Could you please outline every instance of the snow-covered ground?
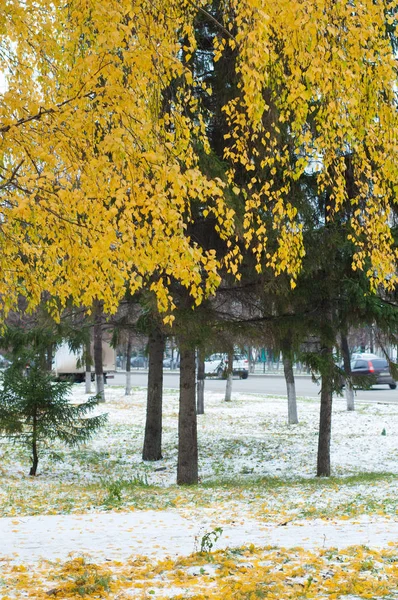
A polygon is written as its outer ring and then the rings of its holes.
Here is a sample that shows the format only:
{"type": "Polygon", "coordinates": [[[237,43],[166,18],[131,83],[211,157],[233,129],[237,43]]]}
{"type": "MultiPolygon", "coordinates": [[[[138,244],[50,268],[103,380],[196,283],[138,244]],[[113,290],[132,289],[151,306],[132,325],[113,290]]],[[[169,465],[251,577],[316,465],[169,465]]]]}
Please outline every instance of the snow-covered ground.
{"type": "MultiPolygon", "coordinates": [[[[318,437],[319,402],[313,399],[298,399],[300,424],[292,426],[287,425],[287,399],[237,394],[231,403],[224,402],[221,394],[206,393],[205,414],[198,417],[199,459],[200,478],[204,482],[222,478],[232,479],[243,476],[276,477],[283,479],[312,478],[315,474],[318,437]]],[[[146,391],[137,389],[127,398],[122,388],[108,387],[107,402],[98,410],[108,413],[108,425],[87,444],[77,451],[69,451],[56,446],[57,456],[44,456],[39,465],[40,481],[99,481],[110,468],[115,478],[127,475],[141,477],[150,484],[168,486],[176,482],[178,394],[171,390],[165,390],[164,409],[163,460],[156,464],[142,463],[141,456],[145,418],[146,391]]],[[[343,398],[334,401],[332,436],[332,469],[335,476],[346,476],[362,472],[398,472],[398,441],[396,435],[398,420],[398,404],[358,404],[356,412],[347,412],[343,398]]],[[[6,461],[2,460],[0,466],[2,477],[23,479],[28,463],[19,452],[15,461],[15,449],[4,444],[0,447],[6,455],[6,461]]],[[[85,400],[84,385],[75,385],[73,401],[85,400]]]]}
{"type": "MultiPolygon", "coordinates": [[[[231,403],[225,403],[221,394],[206,393],[204,415],[198,417],[200,486],[190,488],[176,487],[178,393],[167,389],[164,396],[163,459],[156,463],[143,463],[141,456],[145,416],[146,390],[134,389],[131,396],[125,397],[123,389],[108,387],[106,404],[97,409],[108,413],[108,424],[86,446],[72,450],[57,445],[39,461],[39,476],[33,479],[28,476],[29,464],[25,449],[2,442],[0,450],[0,598],[47,598],[49,563],[40,563],[40,559],[65,561],[70,553],[85,553],[101,570],[107,562],[114,582],[127,577],[118,561],[125,566],[145,555],[148,561],[163,561],[167,555],[174,561],[167,571],[178,573],[178,555],[191,555],[208,538],[213,549],[227,549],[217,560],[222,563],[230,548],[250,548],[251,560],[260,547],[302,547],[314,553],[333,547],[365,546],[377,553],[381,573],[389,573],[386,565],[398,565],[398,545],[398,459],[398,404],[358,404],[355,413],[347,413],[343,398],[334,402],[332,441],[332,470],[335,477],[329,480],[315,479],[319,401],[303,398],[298,400],[300,424],[292,426],[287,425],[287,399],[248,395],[234,395],[231,403]],[[9,582],[18,565],[39,577],[33,596],[33,582],[27,578],[23,588],[9,582]]],[[[168,597],[226,598],[225,591],[217,597],[221,583],[213,572],[212,596],[191,595],[180,585],[165,586],[164,576],[155,585],[113,589],[89,597],[131,598],[168,597]]],[[[186,569],[199,569],[195,576],[197,593],[211,571],[197,560],[186,569]]],[[[343,598],[382,597],[381,588],[374,588],[373,596],[361,596],[353,583],[343,598]]],[[[234,595],[239,598],[291,597],[288,586],[281,595],[264,595],[256,587],[252,596],[234,595]]],[[[73,402],[85,399],[84,386],[76,385],[73,392],[73,402]]],[[[351,573],[357,554],[348,550],[351,573]]],[[[330,597],[320,592],[326,580],[322,575],[317,597],[330,597]]],[[[58,597],[74,598],[65,587],[58,597]]],[[[395,597],[393,586],[385,584],[389,597],[395,597]]],[[[58,561],[51,568],[59,573],[64,567],[58,561]]],[[[360,573],[372,556],[357,566],[360,573]]],[[[73,560],[67,568],[81,569],[73,560]]]]}
{"type": "Polygon", "coordinates": [[[86,554],[101,562],[108,560],[127,560],[132,556],[147,556],[153,559],[176,558],[180,556],[186,556],[200,549],[200,542],[204,535],[220,527],[222,532],[213,545],[214,549],[242,546],[252,544],[259,546],[281,546],[286,548],[303,547],[311,550],[324,547],[345,548],[354,545],[365,545],[380,549],[398,541],[398,523],[382,517],[361,517],[351,520],[331,519],[327,521],[319,519],[296,521],[292,523],[267,524],[243,514],[239,519],[221,515],[216,519],[204,511],[201,518],[193,517],[182,517],[175,508],[162,511],[143,511],[74,515],[50,515],[9,519],[0,519],[0,538],[2,542],[0,556],[32,567],[43,559],[66,560],[70,554],[86,554]]]}

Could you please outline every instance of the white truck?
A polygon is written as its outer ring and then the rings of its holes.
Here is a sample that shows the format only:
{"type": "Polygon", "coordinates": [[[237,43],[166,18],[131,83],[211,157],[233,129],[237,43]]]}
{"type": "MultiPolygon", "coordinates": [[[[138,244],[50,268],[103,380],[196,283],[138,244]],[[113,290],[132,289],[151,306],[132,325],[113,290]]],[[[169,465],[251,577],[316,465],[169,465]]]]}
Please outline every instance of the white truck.
{"type": "MultiPolygon", "coordinates": [[[[55,352],[53,364],[53,373],[57,379],[68,379],[77,382],[85,382],[85,365],[82,359],[83,351],[72,352],[67,344],[62,344],[55,352]]],[[[108,342],[102,341],[103,363],[104,379],[113,378],[116,370],[116,350],[110,346],[108,342]]],[[[94,379],[94,367],[92,367],[92,379],[94,379]]],[[[93,356],[93,347],[91,351],[93,356]]]]}
{"type": "MultiPolygon", "coordinates": [[[[225,378],[226,374],[228,358],[227,354],[213,354],[205,360],[205,377],[209,377],[214,376],[220,378],[225,378]]],[[[244,355],[234,354],[233,363],[233,375],[238,376],[242,379],[248,378],[249,374],[249,361],[244,355]]]]}

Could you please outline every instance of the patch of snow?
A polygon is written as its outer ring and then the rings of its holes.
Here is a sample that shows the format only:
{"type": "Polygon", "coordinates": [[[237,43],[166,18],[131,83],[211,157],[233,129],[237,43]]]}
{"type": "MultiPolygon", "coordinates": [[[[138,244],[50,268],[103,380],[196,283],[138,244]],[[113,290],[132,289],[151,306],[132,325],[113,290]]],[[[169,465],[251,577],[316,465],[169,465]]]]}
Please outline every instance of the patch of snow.
{"type": "MultiPolygon", "coordinates": [[[[211,530],[215,525],[205,520],[199,524],[196,518],[184,518],[175,510],[73,515],[51,515],[13,519],[6,518],[0,519],[0,563],[10,558],[15,562],[27,565],[43,560],[66,560],[71,553],[84,553],[96,562],[103,562],[107,560],[125,560],[142,555],[155,559],[193,554],[196,546],[199,529],[211,530]]],[[[223,525],[223,532],[212,549],[232,548],[250,544],[258,546],[277,546],[285,548],[301,547],[306,549],[325,548],[344,548],[354,545],[365,545],[375,547],[385,547],[398,539],[398,522],[374,517],[364,517],[348,521],[330,520],[296,521],[285,526],[267,525],[245,515],[239,522],[231,522],[228,518],[223,525]]]]}

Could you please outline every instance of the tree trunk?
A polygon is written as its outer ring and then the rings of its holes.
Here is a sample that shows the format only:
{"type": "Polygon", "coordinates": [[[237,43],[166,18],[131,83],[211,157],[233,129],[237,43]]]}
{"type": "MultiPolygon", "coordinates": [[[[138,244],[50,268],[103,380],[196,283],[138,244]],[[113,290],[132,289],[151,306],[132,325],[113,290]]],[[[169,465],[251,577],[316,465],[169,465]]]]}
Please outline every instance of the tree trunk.
{"type": "Polygon", "coordinates": [[[347,405],[347,411],[355,411],[355,402],[354,389],[352,384],[351,377],[350,379],[346,379],[345,388],[345,394],[347,405]]]}
{"type": "Polygon", "coordinates": [[[228,353],[227,368],[226,374],[227,376],[226,387],[225,396],[225,400],[226,402],[231,401],[232,390],[233,372],[233,362],[234,356],[233,351],[228,353]]]}
{"type": "Polygon", "coordinates": [[[49,344],[47,347],[46,358],[47,363],[46,366],[46,370],[50,373],[52,372],[53,366],[53,354],[54,346],[53,344],[49,344]]]}
{"type": "Polygon", "coordinates": [[[320,412],[319,438],[318,443],[317,472],[317,476],[330,476],[330,452],[331,432],[332,410],[332,394],[333,362],[333,347],[327,347],[323,349],[324,363],[322,367],[321,403],[320,412]]]}
{"type": "Polygon", "coordinates": [[[203,350],[199,348],[198,353],[198,358],[197,381],[197,414],[200,415],[204,414],[204,400],[205,378],[205,356],[203,350]]]}
{"type": "Polygon", "coordinates": [[[295,424],[299,423],[298,418],[295,382],[293,370],[293,363],[291,359],[288,355],[288,353],[283,352],[283,362],[285,379],[287,388],[288,406],[288,424],[295,424]]]}
{"type": "Polygon", "coordinates": [[[103,363],[102,338],[102,317],[103,315],[101,302],[95,300],[94,305],[94,361],[95,371],[96,389],[96,393],[99,397],[101,402],[105,402],[104,382],[103,363]]]}
{"type": "Polygon", "coordinates": [[[86,343],[85,348],[85,393],[90,395],[91,391],[91,347],[90,340],[86,343]]]}
{"type": "Polygon", "coordinates": [[[29,475],[32,476],[36,476],[38,464],[38,460],[37,445],[35,440],[32,444],[32,465],[30,469],[29,475]]]}
{"type": "Polygon", "coordinates": [[[126,353],[126,380],[125,395],[130,395],[131,393],[131,366],[132,344],[132,333],[129,329],[128,336],[127,346],[126,353]]]}
{"type": "Polygon", "coordinates": [[[374,341],[373,328],[374,327],[370,326],[369,331],[369,343],[370,353],[374,353],[374,341]]]}
{"type": "Polygon", "coordinates": [[[161,448],[162,442],[162,402],[163,380],[163,359],[165,344],[164,334],[159,330],[155,330],[149,335],[148,344],[149,360],[148,379],[146,424],[142,459],[150,461],[156,461],[162,458],[161,448]]]}
{"type": "Polygon", "coordinates": [[[350,355],[347,337],[344,333],[341,333],[341,349],[343,358],[345,377],[345,393],[347,404],[347,411],[354,411],[355,409],[354,392],[351,374],[351,368],[350,355]]]}
{"type": "Polygon", "coordinates": [[[197,421],[195,397],[195,349],[182,345],[180,353],[180,399],[178,429],[178,450],[177,485],[192,484],[198,483],[198,458],[197,435],[197,421]]]}
{"type": "Polygon", "coordinates": [[[31,476],[36,476],[38,463],[37,439],[37,416],[36,411],[33,416],[33,422],[32,427],[33,425],[32,438],[32,465],[29,474],[31,476]]]}
{"type": "Polygon", "coordinates": [[[253,358],[253,350],[251,346],[248,349],[248,353],[249,369],[249,373],[254,373],[255,371],[255,361],[253,358]]]}

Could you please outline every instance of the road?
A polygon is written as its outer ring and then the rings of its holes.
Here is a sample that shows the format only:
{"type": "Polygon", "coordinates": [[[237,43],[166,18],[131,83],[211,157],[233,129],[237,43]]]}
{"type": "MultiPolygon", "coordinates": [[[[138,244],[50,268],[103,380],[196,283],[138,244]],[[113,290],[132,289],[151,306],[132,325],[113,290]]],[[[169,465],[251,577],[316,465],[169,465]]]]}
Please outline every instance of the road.
{"type": "MultiPolygon", "coordinates": [[[[286,396],[286,384],[283,376],[273,375],[251,375],[245,381],[234,377],[233,386],[233,392],[252,393],[268,395],[286,396]]],[[[398,401],[398,389],[394,390],[390,390],[387,386],[376,386],[369,390],[358,390],[356,393],[356,400],[361,401],[390,402],[394,402],[398,401]]],[[[296,391],[298,396],[313,397],[319,397],[320,386],[312,382],[311,378],[307,376],[296,376],[296,391]]],[[[164,387],[178,389],[179,385],[179,372],[164,372],[164,387]]],[[[140,370],[132,370],[132,385],[146,387],[147,383],[147,372],[140,370]]],[[[225,381],[217,379],[206,379],[205,386],[207,390],[221,392],[225,391],[225,381]]],[[[124,385],[125,381],[125,375],[121,372],[117,372],[114,379],[109,379],[109,385],[124,385]]]]}

